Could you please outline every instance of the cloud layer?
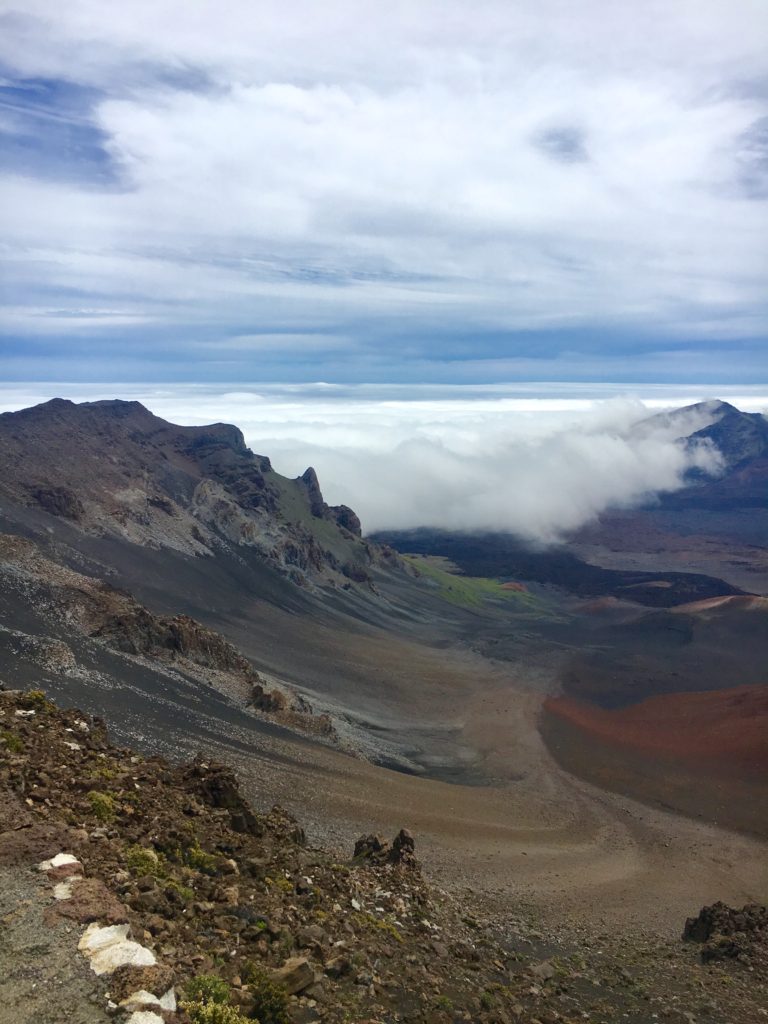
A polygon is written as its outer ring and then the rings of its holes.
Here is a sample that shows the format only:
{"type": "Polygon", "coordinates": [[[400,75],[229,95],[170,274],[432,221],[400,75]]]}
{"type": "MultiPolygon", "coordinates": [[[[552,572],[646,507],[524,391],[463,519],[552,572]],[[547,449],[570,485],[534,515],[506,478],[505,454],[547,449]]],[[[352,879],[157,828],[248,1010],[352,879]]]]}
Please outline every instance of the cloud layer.
{"type": "Polygon", "coordinates": [[[562,0],[422,4],[229,2],[138,1],[121,6],[77,0],[53,10],[47,0],[30,0],[16,8],[6,0],[0,20],[0,59],[7,75],[0,92],[0,128],[6,144],[0,191],[5,217],[7,372],[18,378],[78,368],[80,375],[278,379],[488,379],[553,377],[663,379],[751,374],[764,363],[766,241],[768,74],[768,9],[761,0],[614,3],[588,0],[576,11],[562,0]]]}
{"type": "MultiPolygon", "coordinates": [[[[269,456],[278,472],[296,477],[312,464],[317,470],[326,501],[351,505],[361,517],[365,531],[423,526],[513,531],[530,540],[548,542],[589,521],[608,507],[629,506],[680,486],[684,472],[694,466],[715,472],[719,464],[717,453],[707,447],[690,452],[677,443],[677,435],[704,427],[709,417],[699,414],[675,429],[661,422],[639,431],[636,424],[658,410],[674,408],[715,396],[690,389],[646,388],[638,396],[621,396],[611,387],[568,385],[542,390],[541,386],[464,388],[339,386],[324,385],[268,387],[257,390],[224,390],[215,386],[161,388],[84,386],[0,386],[0,411],[25,407],[57,395],[79,401],[113,397],[136,398],[165,419],[188,425],[219,421],[236,422],[254,451],[269,456]]],[[[756,387],[735,392],[720,388],[717,395],[745,410],[768,413],[768,391],[756,387]]]]}

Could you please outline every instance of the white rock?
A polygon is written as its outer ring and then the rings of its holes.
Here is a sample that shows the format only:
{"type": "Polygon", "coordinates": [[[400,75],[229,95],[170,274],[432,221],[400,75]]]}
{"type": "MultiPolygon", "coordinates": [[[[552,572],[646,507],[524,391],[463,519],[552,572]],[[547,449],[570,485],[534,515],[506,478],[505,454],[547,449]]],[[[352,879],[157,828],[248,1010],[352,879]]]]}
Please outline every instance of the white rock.
{"type": "Polygon", "coordinates": [[[127,938],[129,929],[128,924],[103,927],[96,923],[91,923],[81,938],[78,948],[90,959],[92,968],[97,975],[110,974],[120,966],[127,964],[142,966],[152,966],[157,962],[153,952],[140,944],[127,938]]]}
{"type": "Polygon", "coordinates": [[[51,869],[70,864],[79,864],[78,860],[73,854],[61,853],[51,859],[38,864],[38,870],[45,872],[50,871],[51,869]]]}
{"type": "Polygon", "coordinates": [[[55,899],[60,901],[70,899],[72,896],[72,890],[74,882],[79,881],[79,877],[63,881],[55,885],[53,893],[55,899]]]}
{"type": "Polygon", "coordinates": [[[356,899],[351,899],[351,904],[352,908],[356,911],[361,911],[362,907],[361,903],[356,899]]]}
{"type": "Polygon", "coordinates": [[[90,728],[87,723],[83,720],[77,720],[74,724],[78,729],[86,734],[90,732],[90,728]]]}
{"type": "Polygon", "coordinates": [[[131,1016],[127,1019],[126,1024],[165,1024],[163,1017],[153,1011],[138,1011],[131,1014],[131,1016]]]}
{"type": "Polygon", "coordinates": [[[128,1011],[137,1009],[143,1006],[156,1007],[161,1010],[176,1011],[177,1005],[174,988],[172,987],[159,998],[155,995],[145,990],[139,990],[133,993],[120,1002],[119,1006],[128,1011]]]}
{"type": "Polygon", "coordinates": [[[128,1010],[133,1010],[147,1005],[161,1008],[161,1004],[158,997],[146,990],[138,990],[128,996],[119,1003],[119,1006],[128,1010]]]}
{"type": "Polygon", "coordinates": [[[79,751],[83,748],[76,742],[72,742],[64,741],[64,745],[70,749],[74,751],[79,751]]]}
{"type": "Polygon", "coordinates": [[[20,710],[16,710],[15,714],[17,717],[21,717],[28,718],[33,716],[37,713],[33,710],[24,710],[18,709],[20,710]]]}
{"type": "Polygon", "coordinates": [[[160,1007],[165,1010],[175,1011],[177,1008],[177,1003],[175,993],[175,989],[172,987],[160,997],[160,1007]]]}

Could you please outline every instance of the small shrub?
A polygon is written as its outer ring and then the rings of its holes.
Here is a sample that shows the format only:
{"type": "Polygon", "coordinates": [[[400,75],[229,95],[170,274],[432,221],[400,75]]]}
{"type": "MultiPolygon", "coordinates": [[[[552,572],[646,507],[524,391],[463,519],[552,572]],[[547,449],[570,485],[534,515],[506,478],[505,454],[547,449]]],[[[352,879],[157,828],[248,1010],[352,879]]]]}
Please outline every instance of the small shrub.
{"type": "Polygon", "coordinates": [[[114,820],[115,814],[115,799],[109,794],[93,790],[88,792],[87,797],[90,804],[92,813],[98,820],[106,823],[114,820]]]}
{"type": "Polygon", "coordinates": [[[157,878],[164,878],[167,874],[167,870],[164,857],[153,850],[139,845],[134,845],[128,848],[126,855],[126,867],[134,874],[138,876],[148,875],[157,878]]]}
{"type": "Polygon", "coordinates": [[[244,1017],[241,1012],[232,1006],[215,1003],[205,1003],[195,1002],[182,1004],[183,1008],[187,1013],[192,1024],[259,1024],[259,1022],[244,1017]]]}
{"type": "Polygon", "coordinates": [[[249,985],[253,1001],[253,1013],[261,1024],[289,1024],[289,996],[285,987],[272,980],[260,965],[249,962],[243,972],[243,980],[249,985]]]}
{"type": "Polygon", "coordinates": [[[205,874],[214,875],[218,873],[218,860],[216,856],[206,853],[200,846],[199,842],[196,838],[194,843],[184,851],[183,859],[187,866],[205,874]]]}
{"type": "Polygon", "coordinates": [[[185,993],[190,1001],[194,1003],[227,1004],[230,998],[230,987],[227,982],[215,975],[199,975],[188,982],[185,986],[185,993]]]}
{"type": "Polygon", "coordinates": [[[4,744],[7,750],[12,753],[21,753],[24,749],[24,745],[20,737],[14,733],[9,731],[3,731],[0,735],[0,739],[4,744]]]}
{"type": "Polygon", "coordinates": [[[491,1010],[494,1004],[494,1000],[492,995],[489,991],[484,991],[480,996],[480,1004],[482,1009],[487,1010],[491,1010]]]}
{"type": "Polygon", "coordinates": [[[378,918],[371,914],[365,913],[357,913],[352,915],[352,920],[358,927],[373,930],[387,934],[401,944],[403,940],[402,935],[392,922],[385,919],[378,918]]]}
{"type": "Polygon", "coordinates": [[[40,689],[33,689],[24,694],[21,702],[26,708],[35,710],[41,713],[45,713],[54,710],[55,706],[52,702],[48,700],[44,691],[40,689]]]}
{"type": "Polygon", "coordinates": [[[277,889],[287,895],[293,895],[295,891],[294,883],[281,875],[276,878],[266,877],[265,882],[272,887],[277,889]]]}
{"type": "Polygon", "coordinates": [[[186,1011],[192,1024],[253,1024],[253,1019],[249,1020],[241,1014],[239,1010],[229,1005],[230,987],[224,980],[214,975],[200,975],[187,983],[184,989],[189,1001],[182,1001],[181,1008],[186,1011]]]}
{"type": "Polygon", "coordinates": [[[444,995],[440,995],[435,1002],[436,1008],[443,1011],[450,1012],[453,1008],[453,1003],[451,999],[444,995]]]}
{"type": "Polygon", "coordinates": [[[195,893],[193,889],[173,879],[170,879],[165,886],[166,890],[170,890],[178,895],[179,899],[184,903],[189,903],[195,898],[195,893]]]}

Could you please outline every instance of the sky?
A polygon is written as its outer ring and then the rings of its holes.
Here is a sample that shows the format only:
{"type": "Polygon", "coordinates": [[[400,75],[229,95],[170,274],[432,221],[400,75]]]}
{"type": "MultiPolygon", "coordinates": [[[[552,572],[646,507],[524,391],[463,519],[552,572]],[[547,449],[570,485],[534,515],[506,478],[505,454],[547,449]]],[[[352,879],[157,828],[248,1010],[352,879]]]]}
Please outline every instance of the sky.
{"type": "Polygon", "coordinates": [[[324,0],[227,0],[111,0],[0,0],[0,157],[1,273],[0,379],[8,381],[426,383],[451,385],[522,381],[750,383],[768,381],[768,4],[763,0],[475,0],[324,0]]]}

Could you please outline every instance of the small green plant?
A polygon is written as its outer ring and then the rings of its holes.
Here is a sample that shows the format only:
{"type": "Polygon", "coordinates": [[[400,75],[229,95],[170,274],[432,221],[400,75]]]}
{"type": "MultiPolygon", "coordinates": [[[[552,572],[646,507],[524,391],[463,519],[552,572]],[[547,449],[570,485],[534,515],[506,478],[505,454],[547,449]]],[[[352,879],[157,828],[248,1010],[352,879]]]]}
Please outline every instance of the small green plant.
{"type": "Polygon", "coordinates": [[[373,915],[368,913],[362,914],[358,913],[351,916],[353,920],[358,926],[385,933],[401,944],[403,941],[403,937],[397,928],[389,920],[377,918],[373,915]]]}
{"type": "Polygon", "coordinates": [[[494,999],[491,993],[485,990],[480,996],[480,1004],[482,1009],[487,1010],[492,1010],[494,1003],[494,999]]]}
{"type": "Polygon", "coordinates": [[[185,993],[188,999],[181,1002],[182,1009],[186,1011],[192,1024],[253,1024],[253,1018],[250,1022],[237,1009],[229,1005],[230,987],[224,980],[214,975],[200,975],[186,984],[185,993]]]}
{"type": "Polygon", "coordinates": [[[185,850],[183,856],[184,861],[187,866],[205,874],[214,875],[218,873],[218,860],[216,856],[206,853],[201,847],[198,840],[196,838],[194,843],[185,850]]]}
{"type": "Polygon", "coordinates": [[[7,750],[12,753],[21,753],[24,749],[24,745],[20,737],[14,733],[9,731],[3,731],[0,735],[0,739],[4,744],[7,750]]]}
{"type": "Polygon", "coordinates": [[[438,1010],[449,1012],[453,1010],[453,1003],[451,999],[445,995],[441,995],[435,1000],[435,1005],[438,1010]]]}
{"type": "Polygon", "coordinates": [[[190,1002],[220,1004],[228,1004],[230,997],[230,987],[226,981],[215,975],[199,975],[188,982],[184,988],[185,994],[190,1002]]]}
{"type": "MultiPolygon", "coordinates": [[[[243,1016],[241,1012],[232,1006],[213,1003],[205,1003],[196,1002],[182,1004],[189,1017],[191,1024],[254,1024],[254,1019],[243,1016]]],[[[255,1024],[260,1024],[256,1020],[255,1024]]]]}
{"type": "Polygon", "coordinates": [[[167,876],[167,870],[164,856],[148,848],[133,844],[126,852],[126,867],[137,876],[151,876],[157,878],[163,878],[167,876]]]}
{"type": "Polygon", "coordinates": [[[279,876],[275,878],[267,876],[265,879],[265,883],[271,887],[279,890],[287,895],[291,895],[294,894],[295,888],[294,883],[283,876],[279,876]]]}
{"type": "Polygon", "coordinates": [[[289,1024],[289,996],[285,987],[272,980],[260,965],[252,963],[246,965],[243,974],[243,979],[249,986],[253,1002],[253,1013],[261,1024],[289,1024]]]}
{"type": "Polygon", "coordinates": [[[189,903],[195,898],[195,893],[193,889],[171,878],[166,884],[165,888],[171,890],[176,893],[183,903],[189,903]]]}
{"type": "Polygon", "coordinates": [[[90,804],[93,815],[101,822],[110,822],[114,820],[116,809],[114,797],[108,793],[93,790],[88,792],[87,797],[90,804]]]}
{"type": "Polygon", "coordinates": [[[27,692],[23,695],[22,702],[27,708],[42,713],[46,713],[54,710],[55,706],[52,702],[48,700],[43,690],[39,689],[34,689],[27,692]]]}

